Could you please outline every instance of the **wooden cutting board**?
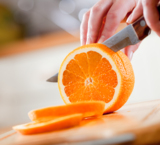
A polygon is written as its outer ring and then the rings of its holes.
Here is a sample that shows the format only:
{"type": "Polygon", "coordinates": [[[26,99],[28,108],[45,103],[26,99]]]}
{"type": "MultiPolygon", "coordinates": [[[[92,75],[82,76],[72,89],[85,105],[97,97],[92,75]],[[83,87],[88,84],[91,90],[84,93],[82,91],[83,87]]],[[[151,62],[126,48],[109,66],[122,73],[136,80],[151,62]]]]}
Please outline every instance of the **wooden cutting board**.
{"type": "Polygon", "coordinates": [[[105,139],[111,139],[119,135],[127,134],[131,134],[135,136],[135,139],[129,144],[155,144],[155,143],[159,144],[160,142],[160,100],[154,100],[156,101],[152,101],[135,104],[125,105],[119,110],[116,112],[109,114],[103,115],[102,117],[98,118],[92,118],[84,120],[79,126],[72,128],[54,132],[50,132],[42,134],[24,136],[19,134],[15,132],[13,132],[9,135],[4,135],[0,137],[0,145],[6,145],[4,144],[11,145],[26,145],[49,144],[70,143],[74,143],[86,141],[105,139]]]}

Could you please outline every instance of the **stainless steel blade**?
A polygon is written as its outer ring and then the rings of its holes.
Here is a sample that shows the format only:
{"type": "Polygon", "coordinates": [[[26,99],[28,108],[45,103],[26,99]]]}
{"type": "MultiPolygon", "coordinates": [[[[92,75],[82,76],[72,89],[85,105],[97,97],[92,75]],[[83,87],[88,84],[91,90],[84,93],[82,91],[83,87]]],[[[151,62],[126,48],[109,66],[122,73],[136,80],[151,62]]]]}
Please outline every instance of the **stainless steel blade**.
{"type": "Polygon", "coordinates": [[[56,74],[50,78],[46,80],[49,82],[57,82],[58,80],[58,73],[56,74]]]}
{"type": "Polygon", "coordinates": [[[136,44],[137,43],[141,40],[138,39],[138,37],[132,25],[131,24],[129,25],[114,35],[102,43],[103,44],[107,46],[111,49],[116,52],[127,46],[136,44]]]}

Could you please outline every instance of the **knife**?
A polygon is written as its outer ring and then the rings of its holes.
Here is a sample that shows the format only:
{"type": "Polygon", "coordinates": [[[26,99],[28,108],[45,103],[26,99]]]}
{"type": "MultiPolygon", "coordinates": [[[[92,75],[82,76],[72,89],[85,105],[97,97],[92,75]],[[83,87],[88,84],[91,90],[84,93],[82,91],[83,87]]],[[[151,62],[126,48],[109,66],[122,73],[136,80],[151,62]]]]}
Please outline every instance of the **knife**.
{"type": "MultiPolygon", "coordinates": [[[[131,45],[135,45],[136,44],[142,40],[146,37],[151,33],[151,29],[147,26],[146,22],[143,16],[134,22],[135,23],[130,24],[120,31],[102,43],[111,49],[115,52],[116,52],[122,49],[127,46],[131,45]]],[[[49,82],[57,82],[58,80],[58,73],[56,74],[47,80],[49,82]]],[[[160,14],[160,4],[157,8],[160,14]]]]}

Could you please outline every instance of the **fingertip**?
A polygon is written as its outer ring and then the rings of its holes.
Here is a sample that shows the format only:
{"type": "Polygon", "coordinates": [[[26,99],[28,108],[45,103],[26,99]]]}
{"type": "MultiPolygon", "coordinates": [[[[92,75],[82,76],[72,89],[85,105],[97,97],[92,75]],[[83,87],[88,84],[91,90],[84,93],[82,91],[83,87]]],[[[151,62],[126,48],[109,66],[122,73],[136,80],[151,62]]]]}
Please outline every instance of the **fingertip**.
{"type": "Polygon", "coordinates": [[[131,51],[128,53],[128,57],[131,62],[133,55],[133,51],[131,51]]]}
{"type": "Polygon", "coordinates": [[[92,36],[88,31],[89,35],[88,33],[87,38],[86,44],[96,43],[95,42],[96,38],[93,34],[92,36]]]}
{"type": "Polygon", "coordinates": [[[156,32],[159,37],[160,37],[160,32],[156,32]]]}
{"type": "Polygon", "coordinates": [[[81,46],[85,45],[87,43],[83,40],[81,40],[81,46]]]}
{"type": "Polygon", "coordinates": [[[127,24],[133,23],[136,19],[137,20],[141,15],[142,17],[143,11],[143,10],[142,6],[141,1],[138,1],[137,5],[135,7],[129,16],[126,22],[127,22],[127,24]]]}
{"type": "Polygon", "coordinates": [[[82,46],[86,44],[86,40],[84,36],[83,38],[83,35],[80,36],[80,40],[81,46],[82,46]]]}
{"type": "Polygon", "coordinates": [[[85,45],[86,43],[86,39],[82,36],[80,36],[80,42],[81,46],[85,45]]]}
{"type": "Polygon", "coordinates": [[[88,21],[90,13],[90,11],[86,12],[83,16],[83,17],[80,27],[80,36],[81,46],[86,44],[87,38],[88,25],[88,21]]]}
{"type": "Polygon", "coordinates": [[[105,36],[103,34],[98,41],[98,43],[103,43],[105,40],[105,36]]]}
{"type": "Polygon", "coordinates": [[[89,40],[88,42],[87,40],[86,44],[90,44],[89,40]]]}
{"type": "Polygon", "coordinates": [[[124,52],[126,55],[130,60],[131,61],[134,53],[138,48],[141,43],[140,41],[139,43],[138,43],[135,45],[128,46],[124,48],[124,52]]]}
{"type": "Polygon", "coordinates": [[[81,42],[81,46],[85,45],[85,43],[83,42],[81,42]]]}
{"type": "Polygon", "coordinates": [[[92,43],[90,39],[87,39],[86,44],[88,44],[92,43]]]}
{"type": "Polygon", "coordinates": [[[130,24],[132,20],[132,14],[127,18],[126,23],[129,24],[130,24]]]}
{"type": "Polygon", "coordinates": [[[124,48],[120,50],[123,51],[121,52],[125,53],[125,48],[124,48]]]}
{"type": "Polygon", "coordinates": [[[125,54],[129,59],[131,62],[133,55],[134,51],[132,50],[132,46],[127,46],[129,47],[124,48],[124,52],[125,54]]]}

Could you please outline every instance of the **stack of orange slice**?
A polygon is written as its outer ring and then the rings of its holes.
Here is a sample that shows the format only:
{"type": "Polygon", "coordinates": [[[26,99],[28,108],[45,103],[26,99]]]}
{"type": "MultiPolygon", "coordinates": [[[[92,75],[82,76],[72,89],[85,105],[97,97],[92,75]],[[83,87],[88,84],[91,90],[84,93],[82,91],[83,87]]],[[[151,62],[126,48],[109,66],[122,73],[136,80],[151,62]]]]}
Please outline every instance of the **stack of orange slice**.
{"type": "Polygon", "coordinates": [[[24,135],[40,133],[51,131],[53,131],[67,128],[75,126],[79,124],[83,118],[88,117],[94,116],[97,117],[102,115],[104,111],[105,103],[101,101],[92,101],[88,102],[83,102],[75,103],[67,105],[60,106],[50,107],[34,110],[29,112],[29,117],[33,122],[25,124],[15,126],[12,128],[24,135]]]}

